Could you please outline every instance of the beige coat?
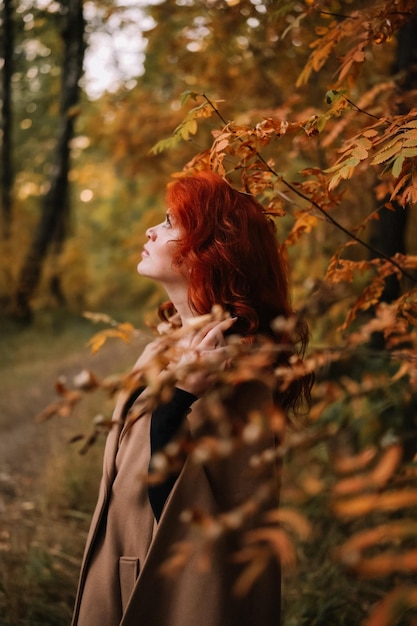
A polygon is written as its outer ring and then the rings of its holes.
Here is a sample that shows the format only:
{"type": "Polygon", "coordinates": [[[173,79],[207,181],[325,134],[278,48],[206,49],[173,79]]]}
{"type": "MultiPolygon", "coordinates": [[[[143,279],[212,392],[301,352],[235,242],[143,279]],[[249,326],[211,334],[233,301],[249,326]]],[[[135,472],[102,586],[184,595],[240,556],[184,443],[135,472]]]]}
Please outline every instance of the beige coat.
{"type": "Polygon", "coordinates": [[[126,432],[120,424],[126,398],[121,394],[113,418],[115,425],[109,433],[104,456],[103,475],[97,504],[92,520],[83,560],[72,626],[280,626],[280,574],[278,562],[271,559],[267,568],[248,594],[239,598],[231,591],[241,567],[230,555],[235,554],[239,539],[231,533],[203,541],[200,528],[183,520],[182,513],[189,507],[211,515],[229,510],[248,495],[256,486],[247,475],[247,451],[236,452],[226,460],[205,465],[187,460],[163,510],[160,520],[157,525],[149,504],[146,483],[140,478],[147,474],[150,457],[150,414],[141,418],[126,432]],[[164,566],[176,564],[171,558],[176,555],[178,568],[167,575],[163,570],[164,566]]]}

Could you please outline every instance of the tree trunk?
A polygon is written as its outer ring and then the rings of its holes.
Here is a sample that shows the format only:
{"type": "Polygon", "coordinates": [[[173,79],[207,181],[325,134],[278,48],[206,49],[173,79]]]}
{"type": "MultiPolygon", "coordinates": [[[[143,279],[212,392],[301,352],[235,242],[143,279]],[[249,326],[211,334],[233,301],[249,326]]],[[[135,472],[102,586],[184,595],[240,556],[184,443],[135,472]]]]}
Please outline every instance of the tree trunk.
{"type": "MultiPolygon", "coordinates": [[[[398,93],[400,101],[397,113],[401,114],[411,109],[415,104],[415,91],[417,87],[417,20],[413,20],[403,26],[399,33],[396,62],[393,68],[393,74],[398,77],[398,93]]],[[[406,254],[405,237],[408,220],[409,207],[404,207],[394,204],[394,212],[384,207],[379,213],[380,219],[374,225],[371,244],[386,255],[392,256],[398,252],[406,254]]],[[[385,288],[382,299],[387,302],[391,302],[400,296],[400,283],[397,277],[393,275],[386,280],[385,288]]],[[[388,196],[386,202],[390,201],[388,196]]]]}
{"type": "Polygon", "coordinates": [[[3,61],[1,81],[1,133],[2,137],[1,146],[1,154],[0,158],[1,164],[0,182],[1,188],[0,192],[1,196],[1,214],[2,220],[1,235],[4,240],[8,240],[10,236],[10,232],[12,213],[12,199],[13,177],[12,154],[12,141],[11,137],[12,125],[11,86],[13,55],[13,37],[12,0],[3,0],[2,23],[0,44],[1,46],[1,53],[0,57],[3,61]]]}
{"type": "MultiPolygon", "coordinates": [[[[397,113],[404,113],[415,105],[409,102],[410,98],[414,98],[414,91],[417,87],[417,40],[415,35],[417,26],[417,21],[413,20],[403,26],[399,33],[396,60],[392,72],[394,76],[398,76],[398,92],[400,104],[397,113]]],[[[396,203],[392,203],[394,210],[388,209],[384,206],[379,212],[379,220],[374,223],[370,242],[376,249],[389,256],[393,256],[398,252],[406,254],[405,236],[408,222],[409,206],[403,207],[396,203]]],[[[385,281],[384,290],[380,299],[385,302],[392,302],[400,296],[401,290],[400,280],[395,275],[391,275],[385,281]]],[[[383,333],[377,332],[372,334],[371,347],[382,350],[386,345],[383,333]]],[[[390,198],[386,197],[385,202],[390,202],[390,198]]]]}
{"type": "Polygon", "coordinates": [[[66,238],[70,209],[68,187],[69,187],[68,176],[70,165],[70,142],[74,132],[74,123],[77,112],[76,107],[79,101],[79,81],[81,77],[85,45],[84,40],[84,20],[81,0],[61,0],[61,13],[63,17],[62,37],[63,41],[63,61],[61,91],[60,122],[55,150],[54,165],[51,176],[49,189],[43,199],[41,216],[30,247],[20,272],[16,296],[15,315],[23,320],[30,321],[32,312],[30,301],[39,283],[44,262],[48,251],[52,244],[62,243],[66,238]]]}

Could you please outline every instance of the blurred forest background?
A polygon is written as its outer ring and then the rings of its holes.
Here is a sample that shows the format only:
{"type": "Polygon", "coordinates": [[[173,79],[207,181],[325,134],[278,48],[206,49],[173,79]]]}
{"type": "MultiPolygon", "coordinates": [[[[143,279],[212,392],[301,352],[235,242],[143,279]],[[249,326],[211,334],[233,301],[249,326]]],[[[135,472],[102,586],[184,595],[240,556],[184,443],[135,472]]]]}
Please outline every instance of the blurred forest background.
{"type": "MultiPolygon", "coordinates": [[[[312,411],[289,443],[282,499],[287,514],[274,544],[284,563],[284,626],[416,624],[417,617],[416,432],[417,130],[417,5],[413,0],[271,0],[1,0],[0,305],[1,337],[0,462],[0,626],[59,625],[69,623],[81,555],[99,478],[102,440],[85,455],[66,441],[91,426],[94,415],[111,410],[112,399],[88,395],[73,419],[37,424],[33,418],[50,401],[58,374],[72,380],[78,371],[89,367],[103,377],[129,367],[150,332],[145,327],[162,295],[135,271],[147,228],[165,213],[164,189],[172,173],[210,166],[225,175],[239,188],[255,194],[277,217],[278,229],[291,263],[294,305],[311,325],[312,339],[306,362],[317,374],[312,411]],[[83,312],[107,313],[112,335],[134,337],[128,344],[111,340],[94,356],[85,344],[96,330],[83,312]]],[[[63,402],[62,417],[73,408],[63,402]]]]}

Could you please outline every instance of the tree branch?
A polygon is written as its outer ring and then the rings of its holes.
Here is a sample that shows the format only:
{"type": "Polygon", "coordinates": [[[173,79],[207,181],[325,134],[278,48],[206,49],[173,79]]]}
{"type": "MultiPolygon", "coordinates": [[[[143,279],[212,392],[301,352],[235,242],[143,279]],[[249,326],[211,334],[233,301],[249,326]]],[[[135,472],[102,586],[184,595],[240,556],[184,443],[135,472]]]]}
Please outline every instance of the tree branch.
{"type": "MultiPolygon", "coordinates": [[[[309,203],[317,209],[325,218],[329,222],[339,230],[360,245],[365,248],[375,256],[384,259],[401,272],[402,275],[412,281],[412,283],[417,284],[417,279],[410,274],[403,268],[392,258],[357,236],[346,228],[332,216],[321,206],[298,189],[275,171],[267,162],[263,157],[258,150],[250,146],[253,153],[270,173],[279,178],[284,185],[298,196],[309,203]]],[[[203,97],[221,121],[223,125],[227,126],[227,122],[213,102],[204,94],[201,95],[203,97]]]]}

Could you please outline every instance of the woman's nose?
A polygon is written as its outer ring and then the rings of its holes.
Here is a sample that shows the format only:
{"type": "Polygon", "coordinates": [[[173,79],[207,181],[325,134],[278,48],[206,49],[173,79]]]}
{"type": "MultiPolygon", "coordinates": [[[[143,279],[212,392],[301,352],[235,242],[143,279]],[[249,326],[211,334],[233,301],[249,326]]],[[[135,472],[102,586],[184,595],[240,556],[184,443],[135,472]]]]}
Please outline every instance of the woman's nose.
{"type": "Polygon", "coordinates": [[[154,227],[151,227],[146,230],[146,236],[149,238],[147,239],[154,240],[155,238],[155,234],[154,227]]]}

